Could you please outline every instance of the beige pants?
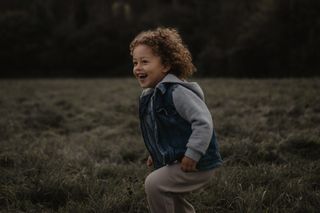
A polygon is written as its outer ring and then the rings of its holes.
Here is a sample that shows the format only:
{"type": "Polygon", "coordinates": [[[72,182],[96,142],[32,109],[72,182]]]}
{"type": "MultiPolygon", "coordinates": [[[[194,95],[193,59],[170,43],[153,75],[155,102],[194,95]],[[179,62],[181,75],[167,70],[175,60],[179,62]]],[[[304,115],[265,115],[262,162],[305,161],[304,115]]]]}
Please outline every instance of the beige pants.
{"type": "Polygon", "coordinates": [[[196,190],[202,187],[209,182],[210,178],[213,174],[213,170],[197,172],[183,172],[180,167],[180,163],[175,163],[177,164],[168,165],[154,171],[148,175],[145,181],[145,189],[150,210],[153,213],[194,213],[195,211],[193,207],[183,196],[187,193],[196,190]]]}

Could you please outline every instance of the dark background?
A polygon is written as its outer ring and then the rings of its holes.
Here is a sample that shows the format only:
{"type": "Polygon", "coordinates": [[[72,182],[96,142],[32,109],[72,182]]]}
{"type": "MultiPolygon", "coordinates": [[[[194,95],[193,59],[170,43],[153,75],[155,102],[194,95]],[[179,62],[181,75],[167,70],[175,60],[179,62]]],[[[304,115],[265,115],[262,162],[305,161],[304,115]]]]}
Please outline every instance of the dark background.
{"type": "Polygon", "coordinates": [[[5,0],[0,2],[0,78],[21,77],[101,77],[127,76],[131,74],[131,60],[128,48],[130,42],[138,32],[159,26],[174,27],[178,29],[191,52],[195,63],[198,69],[196,76],[203,77],[209,77],[213,76],[224,77],[306,77],[319,76],[318,71],[320,67],[320,0],[161,0],[31,0],[5,0]]]}

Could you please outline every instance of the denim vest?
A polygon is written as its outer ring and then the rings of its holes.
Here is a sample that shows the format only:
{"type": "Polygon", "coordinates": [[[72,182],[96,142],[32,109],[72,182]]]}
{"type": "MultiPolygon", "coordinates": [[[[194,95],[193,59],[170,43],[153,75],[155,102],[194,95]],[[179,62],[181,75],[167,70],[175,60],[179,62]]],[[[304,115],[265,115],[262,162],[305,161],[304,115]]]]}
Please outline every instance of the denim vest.
{"type": "MultiPolygon", "coordinates": [[[[172,83],[162,83],[151,93],[140,98],[139,109],[140,125],[143,138],[146,146],[153,160],[154,169],[157,169],[166,165],[171,164],[182,159],[187,149],[186,145],[191,134],[192,133],[191,124],[181,117],[176,110],[172,98],[172,92],[177,85],[172,83]]],[[[201,171],[208,170],[220,166],[222,162],[216,137],[214,130],[208,149],[200,159],[197,164],[197,169],[201,171]]]]}

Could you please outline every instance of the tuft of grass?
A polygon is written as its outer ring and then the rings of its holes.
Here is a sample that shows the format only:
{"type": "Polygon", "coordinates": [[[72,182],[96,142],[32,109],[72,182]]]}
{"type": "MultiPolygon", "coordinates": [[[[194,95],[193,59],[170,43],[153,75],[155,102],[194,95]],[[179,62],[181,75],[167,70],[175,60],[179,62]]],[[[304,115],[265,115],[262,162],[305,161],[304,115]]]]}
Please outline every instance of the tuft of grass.
{"type": "Polygon", "coordinates": [[[319,138],[312,137],[312,135],[295,135],[291,136],[280,144],[280,150],[283,152],[289,153],[300,157],[305,159],[316,160],[320,159],[320,142],[319,138]]]}

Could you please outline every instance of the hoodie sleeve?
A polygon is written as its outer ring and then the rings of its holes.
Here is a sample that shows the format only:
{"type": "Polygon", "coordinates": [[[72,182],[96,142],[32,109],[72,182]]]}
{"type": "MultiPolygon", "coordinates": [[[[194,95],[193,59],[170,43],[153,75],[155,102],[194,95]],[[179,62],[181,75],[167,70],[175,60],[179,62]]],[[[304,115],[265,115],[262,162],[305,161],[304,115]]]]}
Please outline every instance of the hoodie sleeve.
{"type": "Polygon", "coordinates": [[[209,145],[213,132],[213,124],[211,114],[203,100],[194,92],[188,89],[183,86],[179,85],[175,89],[172,94],[174,106],[181,117],[191,123],[192,133],[187,144],[187,150],[184,155],[189,157],[198,162],[202,155],[204,155],[209,145]]]}

